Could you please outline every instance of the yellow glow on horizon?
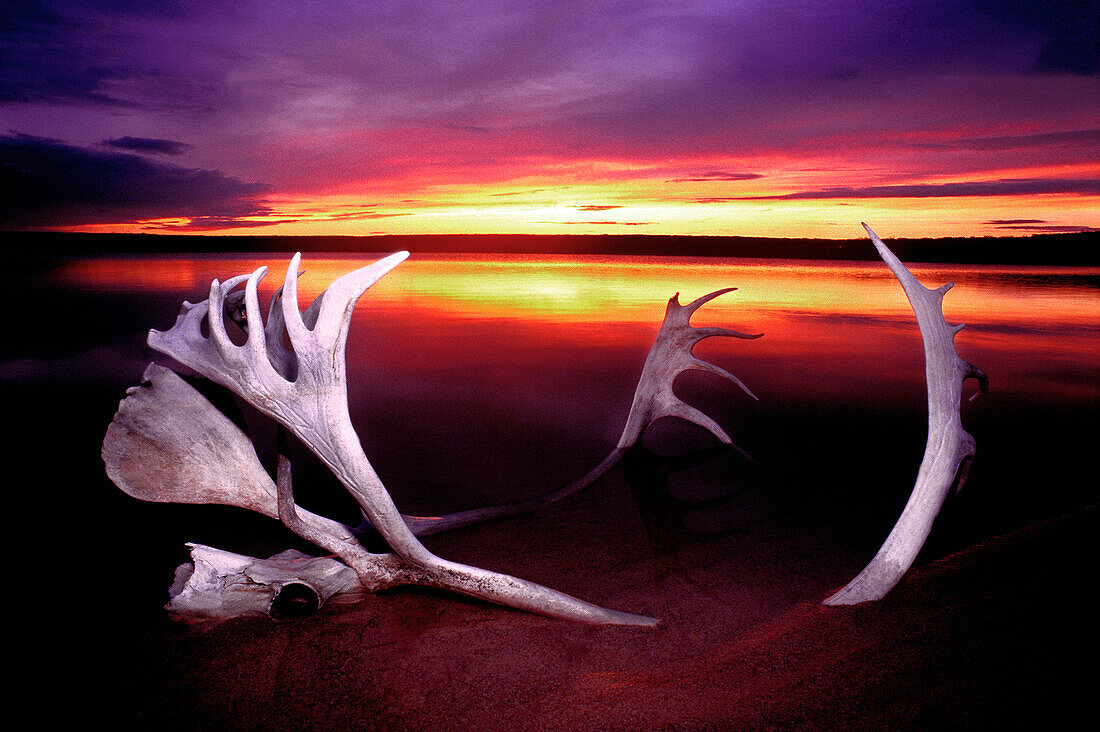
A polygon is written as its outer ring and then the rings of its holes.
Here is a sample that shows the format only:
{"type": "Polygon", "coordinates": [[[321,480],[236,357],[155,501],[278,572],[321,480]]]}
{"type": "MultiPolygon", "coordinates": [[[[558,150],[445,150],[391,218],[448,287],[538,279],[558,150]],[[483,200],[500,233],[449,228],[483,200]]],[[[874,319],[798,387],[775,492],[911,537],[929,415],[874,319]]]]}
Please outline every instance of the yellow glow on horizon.
{"type": "MultiPolygon", "coordinates": [[[[857,317],[909,317],[909,304],[891,273],[879,262],[800,263],[795,261],[581,256],[506,256],[414,255],[372,287],[360,305],[383,317],[388,310],[415,310],[449,317],[557,322],[605,322],[652,326],[660,323],[667,300],[678,292],[681,304],[718,289],[734,287],[738,289],[711,302],[694,320],[695,325],[716,324],[779,335],[791,317],[812,313],[857,317]]],[[[918,265],[912,271],[930,288],[952,281],[959,285],[946,296],[944,310],[949,322],[978,322],[1041,327],[1047,319],[1100,325],[1100,298],[1074,302],[1069,313],[1062,295],[1034,296],[1024,301],[1004,295],[1009,290],[1003,275],[1024,272],[1035,277],[1060,268],[918,265]],[[1000,303],[994,313],[987,307],[990,300],[1000,303]]],[[[70,261],[56,275],[64,281],[99,290],[171,290],[189,292],[191,301],[204,300],[213,275],[222,280],[266,266],[270,271],[259,287],[263,304],[281,284],[290,256],[277,255],[224,258],[100,258],[70,261]]],[[[375,257],[304,257],[298,284],[302,308],[339,276],[373,262],[375,257]]],[[[1100,275],[1100,268],[1074,268],[1077,272],[1100,275]]]]}
{"type": "Polygon", "coordinates": [[[1033,221],[1049,227],[1100,227],[1100,196],[1060,194],[1019,196],[874,198],[760,198],[840,187],[960,183],[968,181],[1042,177],[1089,178],[1100,176],[1100,168],[1095,163],[991,171],[983,175],[896,175],[883,179],[884,171],[837,167],[826,171],[804,167],[807,162],[777,159],[736,163],[726,160],[702,160],[698,169],[769,169],[769,174],[756,179],[678,178],[636,164],[599,161],[546,164],[538,176],[514,176],[506,181],[462,184],[438,181],[389,182],[373,193],[369,182],[354,190],[294,196],[273,195],[263,201],[272,212],[226,223],[220,228],[199,229],[180,217],[150,221],[66,227],[70,231],[117,233],[154,233],[268,235],[504,234],[645,234],[850,239],[864,236],[858,222],[869,221],[892,237],[999,236],[1033,233],[1009,228],[998,222],[1033,221]]]}

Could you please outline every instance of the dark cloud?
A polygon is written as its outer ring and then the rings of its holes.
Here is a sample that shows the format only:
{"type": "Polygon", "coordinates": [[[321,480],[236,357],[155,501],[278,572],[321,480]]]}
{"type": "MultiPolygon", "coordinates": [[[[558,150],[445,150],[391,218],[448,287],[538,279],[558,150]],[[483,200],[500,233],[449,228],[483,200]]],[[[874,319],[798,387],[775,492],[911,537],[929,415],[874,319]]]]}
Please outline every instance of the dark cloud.
{"type": "Polygon", "coordinates": [[[152,161],[135,155],[76,147],[56,140],[18,134],[0,137],[0,227],[13,229],[54,227],[99,223],[125,223],[150,219],[175,217],[222,222],[223,226],[245,217],[268,217],[272,211],[256,198],[268,189],[264,184],[246,183],[219,171],[187,168],[152,161]]]}
{"type": "Polygon", "coordinates": [[[961,3],[965,7],[973,4],[973,13],[991,16],[1006,30],[1033,40],[1037,47],[1034,70],[1038,72],[1067,72],[1084,75],[1093,75],[1100,71],[1100,14],[1094,0],[1025,0],[1021,2],[1004,2],[1000,0],[973,0],[961,3]]]}
{"type": "Polygon", "coordinates": [[[163,139],[125,136],[102,141],[102,145],[116,149],[134,152],[170,155],[178,155],[190,150],[192,146],[181,142],[163,139]]]}
{"type": "Polygon", "coordinates": [[[322,216],[326,220],[367,220],[407,216],[413,214],[406,212],[394,212],[386,213],[370,211],[362,211],[358,212],[344,212],[322,216]]]}
{"type": "Polygon", "coordinates": [[[1097,231],[1098,229],[1094,227],[1079,225],[1056,225],[1042,219],[997,219],[983,222],[987,225],[1006,230],[1028,231],[1034,233],[1073,233],[1097,231]]]}
{"type": "Polygon", "coordinates": [[[967,138],[946,142],[924,143],[921,147],[977,150],[984,151],[1003,151],[1037,147],[1047,148],[1056,147],[1079,147],[1089,149],[1100,147],[1100,129],[1044,133],[1026,135],[967,138]]]}
{"type": "Polygon", "coordinates": [[[690,177],[671,179],[667,182],[695,182],[718,181],[742,181],[758,179],[764,177],[762,174],[741,172],[710,171],[690,177]]]}
{"type": "Polygon", "coordinates": [[[771,196],[756,196],[695,199],[699,202],[711,203],[725,201],[774,200],[858,199],[881,198],[921,198],[944,197],[1067,194],[1092,195],[1100,194],[1100,179],[1065,179],[1023,178],[936,184],[917,184],[853,187],[843,186],[771,196]]]}
{"type": "Polygon", "coordinates": [[[261,228],[281,224],[297,223],[300,219],[293,218],[271,218],[259,220],[243,220],[232,217],[208,216],[195,216],[180,224],[162,223],[149,224],[142,227],[148,231],[181,232],[198,232],[245,228],[261,228]]]}
{"type": "Polygon", "coordinates": [[[209,95],[225,64],[220,52],[212,70],[205,67],[211,62],[196,46],[184,47],[168,28],[187,28],[186,22],[201,10],[201,5],[167,1],[109,0],[92,3],[76,0],[33,0],[6,4],[0,23],[0,103],[57,103],[110,108],[143,109],[204,105],[198,96],[209,95]]]}
{"type": "MultiPolygon", "coordinates": [[[[150,96],[179,94],[178,87],[198,82],[219,87],[233,71],[267,88],[248,89],[246,109],[309,93],[319,85],[341,90],[350,105],[379,100],[435,119],[441,127],[483,135],[535,114],[631,108],[681,119],[690,107],[665,105],[670,99],[698,93],[699,103],[729,98],[743,104],[746,87],[769,96],[779,89],[830,80],[945,72],[1032,73],[1058,71],[1090,75],[1097,70],[1096,11],[1090,0],[929,0],[901,3],[861,0],[824,4],[816,0],[792,0],[776,4],[693,2],[590,3],[560,0],[473,3],[425,2],[398,11],[384,3],[333,4],[330,8],[243,0],[226,4],[163,2],[53,2],[16,2],[3,24],[0,99],[69,99],[108,104],[164,104],[179,101],[150,96]],[[146,87],[136,96],[115,88],[118,81],[178,80],[146,87]]],[[[215,88],[204,88],[209,106],[233,103],[215,88]]]]}
{"type": "Polygon", "coordinates": [[[126,105],[122,100],[114,99],[101,88],[106,80],[125,76],[129,74],[97,49],[95,26],[69,13],[62,3],[38,2],[17,2],[5,7],[0,27],[0,102],[53,101],[72,101],[110,105],[126,105]]]}
{"type": "Polygon", "coordinates": [[[546,188],[538,188],[536,189],[532,189],[520,191],[511,191],[489,194],[494,197],[504,197],[526,195],[545,192],[552,189],[546,188]]]}
{"type": "Polygon", "coordinates": [[[725,35],[736,72],[768,77],[836,79],[952,72],[1097,74],[1098,67],[1097,11],[1094,0],[923,0],[919,2],[885,3],[874,0],[856,0],[825,4],[811,0],[777,4],[771,12],[742,17],[735,12],[719,13],[702,33],[716,47],[725,35]]]}
{"type": "Polygon", "coordinates": [[[546,223],[559,223],[569,225],[607,225],[630,226],[638,226],[651,225],[656,222],[650,222],[646,221],[642,222],[625,222],[606,220],[598,220],[596,221],[575,221],[553,222],[543,222],[546,223]]]}
{"type": "Polygon", "coordinates": [[[1033,233],[1078,233],[1098,231],[1096,227],[1073,225],[1054,225],[1040,219],[1014,219],[1002,220],[998,219],[985,222],[986,224],[1002,230],[1025,231],[1033,233]]]}

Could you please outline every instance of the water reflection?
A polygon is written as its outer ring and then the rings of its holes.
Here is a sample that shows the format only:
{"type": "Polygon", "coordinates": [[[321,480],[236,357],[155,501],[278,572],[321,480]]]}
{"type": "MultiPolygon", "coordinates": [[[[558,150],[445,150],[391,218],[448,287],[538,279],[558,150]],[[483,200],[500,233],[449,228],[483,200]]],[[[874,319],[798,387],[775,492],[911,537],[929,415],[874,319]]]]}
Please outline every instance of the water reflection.
{"type": "MultiPolygon", "coordinates": [[[[874,315],[907,311],[904,298],[887,269],[879,263],[577,256],[415,255],[376,286],[372,308],[416,307],[472,317],[519,317],[529,320],[585,320],[587,314],[597,314],[600,321],[630,322],[649,321],[647,310],[663,308],[663,298],[679,291],[685,300],[722,287],[740,287],[736,305],[726,298],[708,306],[711,311],[874,315]]],[[[1075,323],[1095,327],[1100,320],[1100,268],[1068,268],[914,265],[913,272],[929,286],[951,281],[960,286],[947,298],[949,317],[988,322],[1010,319],[1015,322],[1052,319],[1054,324],[1075,323]]],[[[287,257],[249,255],[233,257],[134,257],[73,260],[56,268],[52,280],[61,287],[107,292],[176,291],[197,299],[205,293],[213,276],[222,279],[266,265],[271,270],[260,289],[269,293],[283,281],[287,257]]],[[[299,288],[303,298],[314,297],[337,276],[376,260],[377,256],[311,256],[303,261],[299,288]]]]}
{"type": "MultiPolygon", "coordinates": [[[[712,338],[699,346],[699,356],[757,374],[776,389],[831,398],[861,383],[884,382],[898,388],[923,382],[920,338],[903,291],[884,265],[877,263],[578,256],[414,256],[372,288],[362,301],[353,324],[349,366],[372,376],[400,380],[402,374],[449,379],[458,371],[483,370],[483,381],[506,387],[518,373],[569,372],[582,363],[593,365],[616,349],[643,358],[669,297],[678,292],[684,302],[721,287],[739,288],[710,303],[695,316],[695,325],[714,324],[766,334],[752,343],[712,338]]],[[[1100,268],[1078,268],[916,265],[912,270],[927,286],[956,282],[944,301],[947,321],[968,323],[957,339],[960,354],[991,373],[996,391],[1019,390],[1040,397],[1098,399],[1097,368],[1100,363],[1100,268]]],[[[272,269],[260,288],[265,298],[281,283],[288,258],[273,256],[201,257],[98,258],[74,261],[55,271],[57,286],[118,294],[154,291],[192,300],[203,299],[213,276],[221,279],[265,265],[272,269]]],[[[299,283],[303,306],[338,276],[377,258],[341,256],[307,257],[299,283]]],[[[176,313],[150,314],[152,327],[167,327],[176,313]]]]}

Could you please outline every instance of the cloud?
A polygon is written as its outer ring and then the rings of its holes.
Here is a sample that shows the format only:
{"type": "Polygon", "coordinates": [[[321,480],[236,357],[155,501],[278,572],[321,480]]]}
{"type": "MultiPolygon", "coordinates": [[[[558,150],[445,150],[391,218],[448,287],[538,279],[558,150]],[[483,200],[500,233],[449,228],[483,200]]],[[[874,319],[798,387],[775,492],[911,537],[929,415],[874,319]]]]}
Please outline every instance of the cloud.
{"type": "Polygon", "coordinates": [[[688,177],[671,179],[667,182],[696,182],[719,181],[742,181],[758,179],[764,177],[762,174],[756,173],[715,171],[709,171],[693,177],[688,177]]]}
{"type": "Polygon", "coordinates": [[[856,187],[842,186],[769,196],[721,197],[694,199],[700,203],[712,203],[730,201],[767,200],[869,199],[874,198],[921,198],[950,197],[1066,194],[1093,195],[1100,194],[1100,179],[1067,179],[1022,178],[935,184],[912,184],[856,187]]]}
{"type": "Polygon", "coordinates": [[[642,222],[624,222],[608,220],[598,220],[594,221],[574,221],[552,222],[542,222],[545,223],[557,223],[569,225],[602,225],[633,226],[638,226],[651,225],[655,223],[646,221],[642,222]]]}
{"type": "Polygon", "coordinates": [[[552,189],[544,188],[536,188],[538,189],[533,189],[521,191],[509,191],[489,194],[490,196],[497,197],[506,197],[524,195],[539,193],[552,189]]]}
{"type": "Polygon", "coordinates": [[[186,218],[198,221],[221,222],[223,228],[244,218],[271,216],[272,210],[257,198],[269,189],[265,184],[243,182],[216,170],[186,168],[153,161],[135,155],[77,147],[52,139],[18,134],[0,137],[0,226],[13,229],[58,227],[99,223],[125,223],[162,218],[186,218]]]}
{"type": "Polygon", "coordinates": [[[1023,135],[983,137],[979,138],[966,138],[955,141],[924,143],[920,147],[992,151],[1002,151],[1038,147],[1048,148],[1053,147],[1070,147],[1095,148],[1100,145],[1100,129],[1092,129],[1023,135]]]}
{"type": "Polygon", "coordinates": [[[196,232],[211,231],[219,231],[229,229],[252,228],[261,228],[281,224],[297,223],[300,219],[293,218],[267,218],[259,220],[244,220],[234,217],[206,216],[195,216],[180,224],[166,223],[153,223],[142,226],[144,230],[153,231],[196,232]]]}
{"type": "Polygon", "coordinates": [[[581,211],[590,212],[594,212],[617,209],[623,207],[620,205],[583,205],[576,208],[581,211]]]}
{"type": "Polygon", "coordinates": [[[124,136],[105,140],[100,144],[111,148],[133,152],[169,155],[179,155],[193,148],[189,145],[178,141],[154,138],[124,136]]]}
{"type": "Polygon", "coordinates": [[[346,212],[329,214],[321,217],[324,220],[368,220],[406,216],[413,215],[408,212],[392,212],[386,213],[370,211],[360,211],[356,212],[346,212]]]}
{"type": "MultiPolygon", "coordinates": [[[[108,137],[111,151],[176,156],[182,148],[140,146],[134,140],[193,142],[194,166],[273,184],[288,199],[367,189],[391,199],[437,196],[447,183],[474,182],[517,196],[510,188],[651,176],[682,184],[714,183],[713,193],[733,193],[738,182],[801,166],[834,165],[841,152],[852,169],[866,169],[888,159],[900,176],[994,177],[997,170],[1054,169],[1096,159],[1096,133],[1054,132],[1095,126],[1096,13],[1088,0],[1020,0],[1012,4],[978,0],[912,2],[788,0],[591,3],[578,0],[486,0],[483,4],[430,0],[397,9],[390,3],[277,3],[243,0],[226,3],[182,3],[165,0],[44,0],[15,4],[0,22],[0,113],[10,128],[86,144],[108,137]],[[1029,150],[1007,163],[1001,150],[1029,150]],[[997,130],[1003,137],[980,138],[981,130],[997,130]],[[120,137],[137,129],[145,138],[120,137]]],[[[799,184],[812,189],[850,180],[835,178],[799,184]]]]}
{"type": "Polygon", "coordinates": [[[1040,219],[996,219],[985,222],[986,225],[993,226],[999,229],[1021,231],[1028,231],[1032,233],[1079,233],[1100,231],[1097,227],[1070,225],[1054,225],[1040,219]]]}
{"type": "Polygon", "coordinates": [[[167,99],[154,99],[143,94],[133,95],[134,87],[160,84],[163,93],[169,96],[194,85],[172,71],[179,62],[172,60],[171,45],[155,37],[156,29],[185,20],[190,12],[178,3],[110,0],[93,4],[72,0],[45,0],[38,2],[19,2],[5,8],[3,22],[0,26],[0,103],[21,102],[50,102],[73,103],[90,107],[138,109],[149,106],[162,106],[167,99]]]}

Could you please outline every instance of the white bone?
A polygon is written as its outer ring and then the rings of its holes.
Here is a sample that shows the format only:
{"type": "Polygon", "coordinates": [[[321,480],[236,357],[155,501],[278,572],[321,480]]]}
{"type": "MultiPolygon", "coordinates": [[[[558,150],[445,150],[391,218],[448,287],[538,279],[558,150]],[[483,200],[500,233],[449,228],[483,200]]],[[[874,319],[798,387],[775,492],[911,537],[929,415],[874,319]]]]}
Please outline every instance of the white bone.
{"type": "Polygon", "coordinates": [[[372,591],[397,584],[418,584],[451,590],[490,601],[559,618],[595,623],[653,625],[656,620],[597,607],[540,585],[506,575],[443,560],[429,552],[412,533],[367,458],[352,425],[347,402],[345,347],[352,311],[361,294],[409,255],[403,251],[336,279],[303,315],[297,304],[298,253],[291,259],[278,303],[296,363],[291,381],[289,366],[268,348],[275,328],[249,327],[245,343],[239,347],[230,340],[223,321],[227,294],[246,280],[244,300],[245,323],[261,324],[257,286],[267,270],[264,266],[249,275],[211,284],[209,300],[193,305],[185,304],[174,326],[166,332],[149,331],[149,345],[235,393],[294,434],[326,464],[357,502],[365,516],[391,547],[393,554],[372,555],[348,545],[345,537],[303,518],[289,498],[289,480],[278,490],[277,511],[283,522],[312,541],[322,540],[355,570],[364,586],[372,591]],[[207,319],[209,336],[202,335],[202,319],[207,319]]]}
{"type": "MultiPolygon", "coordinates": [[[[153,502],[230,505],[246,509],[279,519],[276,486],[258,459],[252,443],[242,430],[198,391],[171,370],[151,363],[144,372],[142,385],[129,388],[106,432],[101,452],[108,475],[117,486],[133,498],[153,502]]],[[[319,546],[359,564],[374,562],[347,526],[298,508],[299,518],[319,531],[319,546]]]]}
{"type": "MultiPolygon", "coordinates": [[[[143,375],[143,384],[129,389],[105,435],[102,452],[108,475],[126,493],[143,501],[222,504],[241,507],[283,520],[292,530],[353,564],[369,566],[378,560],[361,547],[350,528],[294,506],[288,483],[284,503],[277,506],[277,487],[261,464],[247,435],[201,394],[169,369],[151,363],[143,375]]],[[[206,547],[192,548],[193,563],[179,567],[180,579],[169,608],[177,617],[227,617],[236,614],[268,613],[281,585],[290,583],[312,587],[321,603],[346,595],[357,597],[365,590],[358,579],[327,594],[318,590],[319,582],[303,578],[300,557],[286,566],[206,547]],[[267,582],[259,582],[256,567],[263,567],[267,582]],[[233,557],[232,568],[223,567],[225,557],[233,557]]],[[[646,362],[623,437],[613,452],[585,477],[552,494],[523,503],[428,518],[404,516],[418,537],[536,508],[587,487],[615,464],[641,433],[639,415],[662,415],[652,402],[655,394],[670,390],[673,379],[685,368],[698,367],[689,357],[693,344],[712,335],[747,336],[733,332],[691,328],[686,318],[703,303],[729,290],[725,290],[702,297],[685,309],[674,297],[646,362]]],[[[283,374],[294,370],[295,355],[282,344],[280,290],[276,291],[264,332],[272,365],[283,374]]],[[[226,299],[226,313],[248,333],[243,291],[233,291],[226,299]]],[[[318,299],[304,317],[313,323],[318,299]]],[[[280,472],[287,468],[284,456],[280,456],[280,472]]]]}
{"type": "Polygon", "coordinates": [[[712,336],[722,336],[750,339],[760,338],[763,334],[749,334],[718,327],[697,328],[690,325],[690,316],[704,304],[737,288],[726,288],[702,296],[685,306],[679,304],[678,293],[669,300],[663,322],[644,365],[627,421],[618,444],[619,448],[624,450],[636,444],[645,428],[661,417],[670,416],[678,417],[702,426],[710,431],[722,442],[735,447],[727,433],[711,418],[677,398],[673,392],[673,382],[680,373],[689,370],[703,370],[720,376],[733,382],[754,400],[758,399],[739,379],[728,372],[693,355],[692,350],[697,343],[712,336]]]}
{"type": "Polygon", "coordinates": [[[896,585],[912,564],[931,531],[932,525],[953,485],[960,489],[975,450],[974,438],[961,427],[960,405],[963,383],[968,378],[976,379],[980,387],[971,400],[988,390],[988,379],[984,372],[958,356],[954,346],[954,337],[965,325],[948,326],[942,312],[942,299],[953,284],[948,284],[934,290],[924,287],[868,226],[863,224],[879,254],[900,282],[914,311],[924,344],[928,404],[928,436],[925,453],[909,500],[897,522],[878,552],[865,569],[846,586],[825,601],[827,605],[850,605],[881,599],[896,585]]]}
{"type": "Polygon", "coordinates": [[[279,600],[287,597],[288,588],[304,588],[303,599],[312,595],[313,604],[308,610],[315,610],[329,603],[350,603],[361,599],[365,592],[356,573],[343,563],[328,557],[311,557],[295,550],[287,550],[267,559],[259,559],[189,542],[192,563],[181,565],[178,569],[166,608],[173,617],[190,622],[278,614],[279,600]]]}

